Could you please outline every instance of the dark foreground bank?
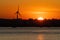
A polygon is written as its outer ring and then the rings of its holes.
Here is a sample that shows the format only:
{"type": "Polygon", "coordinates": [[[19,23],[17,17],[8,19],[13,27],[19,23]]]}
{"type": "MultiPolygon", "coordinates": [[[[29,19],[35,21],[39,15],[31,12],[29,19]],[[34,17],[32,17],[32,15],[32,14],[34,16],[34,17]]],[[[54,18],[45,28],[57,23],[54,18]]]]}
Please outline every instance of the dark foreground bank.
{"type": "Polygon", "coordinates": [[[60,27],[60,20],[56,19],[51,19],[45,20],[47,19],[43,20],[38,20],[34,19],[36,20],[31,19],[27,20],[17,19],[19,20],[13,19],[0,19],[0,27],[60,27]]]}

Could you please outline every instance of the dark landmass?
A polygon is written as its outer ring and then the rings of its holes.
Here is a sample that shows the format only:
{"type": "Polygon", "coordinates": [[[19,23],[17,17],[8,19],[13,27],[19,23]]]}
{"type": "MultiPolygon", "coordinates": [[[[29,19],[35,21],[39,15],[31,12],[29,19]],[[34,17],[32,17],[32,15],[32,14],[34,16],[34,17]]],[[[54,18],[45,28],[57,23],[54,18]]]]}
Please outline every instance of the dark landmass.
{"type": "Polygon", "coordinates": [[[46,20],[48,19],[43,20],[39,20],[35,19],[36,20],[30,19],[26,20],[18,19],[0,19],[0,27],[60,27],[60,19],[50,19],[46,20]]]}

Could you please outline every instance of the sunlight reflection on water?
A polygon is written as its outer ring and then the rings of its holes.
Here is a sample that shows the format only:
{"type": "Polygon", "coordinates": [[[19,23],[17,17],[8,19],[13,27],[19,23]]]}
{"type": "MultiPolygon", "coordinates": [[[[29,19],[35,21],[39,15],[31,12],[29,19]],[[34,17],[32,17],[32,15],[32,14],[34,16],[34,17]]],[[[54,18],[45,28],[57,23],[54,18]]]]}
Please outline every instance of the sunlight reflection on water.
{"type": "Polygon", "coordinates": [[[44,34],[39,34],[37,38],[39,39],[37,40],[44,40],[44,34]]]}

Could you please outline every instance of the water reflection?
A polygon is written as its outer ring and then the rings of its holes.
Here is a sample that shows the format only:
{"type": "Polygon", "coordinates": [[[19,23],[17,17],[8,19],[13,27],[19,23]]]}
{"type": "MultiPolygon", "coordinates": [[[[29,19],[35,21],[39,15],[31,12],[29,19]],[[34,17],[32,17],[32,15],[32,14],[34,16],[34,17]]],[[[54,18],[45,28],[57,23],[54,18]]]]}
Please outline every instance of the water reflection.
{"type": "Polygon", "coordinates": [[[60,40],[60,34],[39,34],[38,36],[38,40],[60,40]]]}
{"type": "Polygon", "coordinates": [[[60,34],[43,34],[31,33],[20,33],[18,34],[0,34],[0,40],[60,40],[60,34]]]}
{"type": "Polygon", "coordinates": [[[38,34],[38,35],[37,39],[40,40],[44,40],[44,34],[38,34]]]}

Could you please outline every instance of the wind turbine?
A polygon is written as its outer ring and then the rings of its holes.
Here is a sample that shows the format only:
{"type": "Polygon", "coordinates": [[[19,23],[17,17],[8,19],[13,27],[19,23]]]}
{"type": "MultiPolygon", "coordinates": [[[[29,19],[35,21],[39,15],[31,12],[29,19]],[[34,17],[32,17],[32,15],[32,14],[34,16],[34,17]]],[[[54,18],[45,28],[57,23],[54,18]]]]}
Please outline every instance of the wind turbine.
{"type": "Polygon", "coordinates": [[[19,18],[20,13],[19,10],[19,4],[18,7],[18,11],[17,9],[16,13],[17,21],[19,18]]]}

